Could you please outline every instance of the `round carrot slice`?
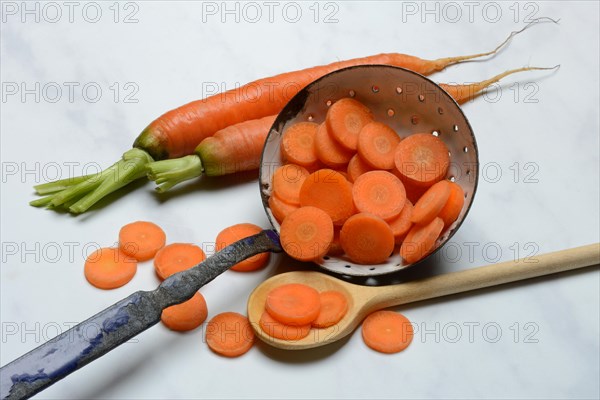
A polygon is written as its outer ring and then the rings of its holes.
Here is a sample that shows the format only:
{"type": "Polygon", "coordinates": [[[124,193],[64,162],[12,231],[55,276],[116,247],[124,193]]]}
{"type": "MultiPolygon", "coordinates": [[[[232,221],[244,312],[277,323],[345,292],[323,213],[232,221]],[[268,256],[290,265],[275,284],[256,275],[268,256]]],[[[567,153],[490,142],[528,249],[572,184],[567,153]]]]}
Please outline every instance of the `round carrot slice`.
{"type": "Polygon", "coordinates": [[[307,176],[309,175],[308,171],[303,167],[295,164],[287,164],[276,169],[272,178],[272,187],[273,193],[283,200],[291,204],[299,204],[299,195],[300,189],[307,176]]]}
{"type": "Polygon", "coordinates": [[[334,140],[346,149],[354,151],[357,149],[358,141],[358,136],[361,130],[365,125],[373,120],[373,116],[370,110],[357,100],[350,98],[344,98],[335,102],[328,111],[326,117],[326,124],[334,140]]]}
{"type": "Polygon", "coordinates": [[[448,149],[442,140],[435,136],[425,133],[410,135],[400,142],[396,148],[395,159],[395,165],[402,178],[413,184],[420,186],[430,186],[434,183],[444,178],[449,168],[450,160],[448,149]]]}
{"type": "Polygon", "coordinates": [[[306,206],[294,211],[285,218],[280,227],[280,242],[284,251],[289,255],[294,258],[301,261],[309,261],[318,260],[327,254],[333,240],[334,230],[330,216],[319,208],[306,206]]]}
{"type": "Polygon", "coordinates": [[[331,168],[338,169],[347,165],[354,153],[343,148],[332,138],[325,123],[323,123],[318,127],[315,139],[315,148],[318,159],[324,164],[331,168]]]}
{"type": "Polygon", "coordinates": [[[396,312],[383,310],[375,312],[371,314],[363,321],[362,328],[362,336],[364,341],[367,346],[376,351],[389,354],[400,352],[409,346],[413,339],[414,333],[413,327],[409,320],[401,314],[396,312]]]}
{"type": "Polygon", "coordinates": [[[361,175],[374,169],[370,165],[363,161],[359,154],[355,154],[351,159],[348,164],[347,171],[350,182],[354,182],[361,175]]]}
{"type": "Polygon", "coordinates": [[[321,307],[317,319],[312,322],[312,326],[318,328],[326,328],[334,325],[341,321],[348,309],[348,302],[345,295],[338,291],[332,290],[319,293],[321,307]]]}
{"type": "Polygon", "coordinates": [[[437,239],[442,231],[444,224],[440,217],[435,219],[425,225],[414,225],[408,233],[402,243],[400,250],[400,256],[408,263],[412,264],[424,258],[433,248],[437,239]]]}
{"type": "Polygon", "coordinates": [[[309,175],[304,182],[300,191],[300,202],[301,206],[311,206],[316,207],[326,212],[331,218],[334,224],[341,225],[350,216],[354,213],[355,209],[352,197],[352,192],[351,185],[345,177],[336,171],[329,169],[321,169],[309,175]]]}
{"type": "Polygon", "coordinates": [[[461,186],[453,182],[449,182],[450,187],[451,189],[449,197],[446,203],[438,215],[444,222],[445,227],[450,226],[457,219],[461,212],[465,201],[464,192],[461,187],[461,186]]]}
{"type": "Polygon", "coordinates": [[[407,199],[405,204],[399,216],[392,220],[388,222],[392,230],[395,240],[396,244],[399,244],[404,238],[413,225],[411,219],[413,208],[413,204],[407,199]]]}
{"type": "Polygon", "coordinates": [[[274,319],[266,310],[261,316],[259,323],[260,328],[268,335],[274,338],[291,341],[294,340],[298,340],[308,336],[311,328],[310,324],[299,326],[286,325],[274,319]]]}
{"type": "MultiPolygon", "coordinates": [[[[237,241],[261,232],[262,228],[256,225],[248,223],[240,223],[226,228],[219,233],[216,239],[216,251],[220,251],[227,246],[237,241]]],[[[270,254],[271,253],[265,252],[253,256],[236,264],[229,269],[240,272],[245,272],[254,271],[263,268],[268,262],[270,254]]]]}
{"type": "Polygon", "coordinates": [[[363,213],[359,213],[349,218],[344,224],[341,230],[340,236],[340,240],[342,247],[351,260],[360,264],[378,264],[384,262],[391,254],[394,248],[394,236],[391,228],[384,220],[371,214],[363,213]]]}
{"type": "Polygon", "coordinates": [[[170,329],[176,331],[188,331],[197,328],[206,320],[208,313],[206,302],[204,298],[200,292],[196,292],[192,298],[180,304],[174,305],[164,309],[161,315],[161,321],[170,329]]]}
{"type": "Polygon", "coordinates": [[[206,255],[202,249],[196,245],[184,243],[173,243],[162,248],[156,255],[154,261],[155,270],[159,278],[163,280],[174,274],[193,267],[206,259],[206,255]]]}
{"type": "Polygon", "coordinates": [[[451,186],[449,181],[444,180],[436,183],[427,190],[420,198],[414,206],[411,218],[411,222],[418,224],[427,224],[438,215],[447,202],[451,191],[451,186]]]}
{"type": "Polygon", "coordinates": [[[129,282],[134,276],[137,270],[137,261],[116,248],[100,248],[89,255],[85,261],[84,270],[84,274],[89,283],[98,288],[103,289],[112,289],[120,287],[129,282]]]}
{"type": "Polygon", "coordinates": [[[307,167],[314,165],[318,161],[315,146],[315,140],[318,124],[311,122],[300,122],[292,125],[286,129],[282,137],[281,145],[281,149],[283,157],[287,162],[307,167]]]}
{"type": "Polygon", "coordinates": [[[400,142],[400,138],[396,132],[388,126],[382,123],[373,121],[365,125],[361,130],[358,136],[358,141],[357,150],[362,159],[373,168],[387,170],[391,170],[395,165],[395,154],[397,146],[400,142]]]}
{"type": "Polygon", "coordinates": [[[299,208],[299,206],[290,204],[280,199],[274,194],[269,197],[268,201],[269,207],[277,221],[281,224],[287,215],[299,208]]]}
{"type": "Polygon", "coordinates": [[[228,357],[237,357],[246,353],[252,346],[255,340],[255,336],[250,323],[246,317],[240,314],[232,312],[224,312],[213,317],[208,323],[206,329],[206,342],[210,349],[216,353],[228,357]]]}
{"type": "Polygon", "coordinates": [[[406,199],[406,193],[402,182],[394,175],[386,171],[369,171],[359,176],[354,183],[352,191],[354,203],[358,211],[373,214],[385,220],[389,220],[398,216],[404,206],[406,199]]]}
{"type": "Polygon", "coordinates": [[[166,239],[165,232],[157,225],[151,222],[141,221],[136,221],[122,227],[119,232],[119,247],[121,251],[139,261],[145,261],[153,258],[158,251],[165,245],[166,239]]]}
{"type": "Polygon", "coordinates": [[[319,293],[311,287],[303,284],[285,284],[270,291],[267,296],[265,307],[267,312],[278,321],[284,324],[297,326],[310,325],[317,317],[320,310],[320,302],[319,293]]]}

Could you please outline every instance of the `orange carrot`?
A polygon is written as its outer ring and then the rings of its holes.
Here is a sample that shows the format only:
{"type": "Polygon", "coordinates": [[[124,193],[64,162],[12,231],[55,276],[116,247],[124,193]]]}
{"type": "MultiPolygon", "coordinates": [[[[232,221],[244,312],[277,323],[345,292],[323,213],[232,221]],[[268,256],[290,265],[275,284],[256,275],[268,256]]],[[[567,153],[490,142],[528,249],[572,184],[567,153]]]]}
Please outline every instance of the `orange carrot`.
{"type": "Polygon", "coordinates": [[[407,199],[403,208],[399,216],[392,220],[388,221],[393,233],[395,240],[396,244],[401,243],[405,236],[411,228],[413,224],[412,224],[411,220],[413,209],[413,205],[410,200],[407,199]]]}
{"type": "Polygon", "coordinates": [[[285,340],[298,340],[308,336],[312,326],[309,324],[298,326],[285,325],[272,317],[266,310],[261,316],[259,323],[260,328],[268,335],[274,338],[285,340]]]}
{"type": "Polygon", "coordinates": [[[451,191],[451,186],[449,181],[444,180],[436,183],[427,190],[421,197],[414,206],[411,218],[411,222],[418,224],[427,224],[437,216],[447,202],[451,191]]]}
{"type": "Polygon", "coordinates": [[[357,149],[361,159],[375,169],[391,170],[395,165],[395,153],[397,145],[400,143],[400,138],[396,132],[388,126],[379,122],[370,122],[363,127],[358,136],[358,140],[357,149]]]}
{"type": "Polygon", "coordinates": [[[199,247],[195,245],[186,243],[174,243],[166,246],[157,252],[154,262],[155,271],[159,278],[163,280],[174,274],[193,267],[205,260],[206,256],[203,250],[199,247]]]}
{"type": "Polygon", "coordinates": [[[283,200],[294,205],[300,204],[299,193],[300,195],[300,190],[305,180],[309,175],[308,171],[303,167],[293,164],[287,164],[278,168],[277,168],[273,174],[272,181],[272,187],[273,193],[283,200]]]}
{"type": "Polygon", "coordinates": [[[287,128],[283,134],[281,142],[281,150],[283,159],[287,162],[299,165],[306,167],[310,167],[316,164],[318,160],[315,145],[315,138],[318,126],[315,122],[300,122],[294,124],[287,128]]]}
{"type": "Polygon", "coordinates": [[[344,148],[349,151],[357,151],[359,133],[364,126],[373,120],[372,112],[368,108],[358,101],[352,98],[342,98],[334,103],[328,111],[326,117],[326,123],[328,131],[332,138],[344,148]]]}
{"type": "Polygon", "coordinates": [[[341,321],[341,320],[346,314],[348,307],[348,302],[345,295],[338,291],[332,290],[319,293],[320,303],[320,310],[317,318],[312,322],[312,326],[318,328],[326,328],[334,325],[341,321]]]}
{"type": "Polygon", "coordinates": [[[341,230],[340,236],[340,240],[342,247],[351,260],[360,264],[376,264],[384,262],[390,255],[394,248],[394,236],[392,230],[388,224],[380,218],[370,214],[364,213],[360,213],[352,216],[345,222],[341,230]]]}
{"type": "Polygon", "coordinates": [[[347,171],[350,182],[354,182],[361,175],[374,169],[370,165],[363,161],[359,154],[355,154],[351,159],[348,164],[347,171]]]}
{"type": "Polygon", "coordinates": [[[441,139],[430,134],[424,133],[411,135],[401,141],[397,147],[395,155],[395,165],[402,178],[417,186],[430,186],[434,183],[443,179],[446,174],[449,167],[450,159],[448,149],[441,139]]]}
{"type": "Polygon", "coordinates": [[[400,249],[400,255],[407,263],[412,264],[422,259],[433,249],[434,245],[444,226],[443,222],[440,218],[436,218],[425,225],[414,225],[408,233],[405,238],[400,249]]]}
{"type": "Polygon", "coordinates": [[[362,330],[362,337],[366,345],[372,349],[379,352],[388,354],[400,352],[409,346],[413,339],[414,333],[413,327],[409,320],[401,314],[396,312],[383,310],[372,313],[363,321],[362,330]]]}
{"type": "Polygon", "coordinates": [[[187,331],[192,330],[198,327],[206,320],[208,313],[206,302],[204,298],[200,292],[196,292],[191,299],[179,304],[171,306],[163,310],[161,317],[161,321],[170,329],[176,331],[187,331]]]}
{"type": "Polygon", "coordinates": [[[157,251],[165,245],[166,240],[166,236],[163,230],[157,225],[153,223],[144,221],[137,221],[126,225],[121,228],[119,234],[119,247],[122,252],[140,261],[148,260],[154,257],[157,251]]]}
{"type": "Polygon", "coordinates": [[[238,313],[230,312],[224,312],[213,317],[208,323],[206,329],[206,340],[207,344],[212,351],[220,355],[227,357],[237,357],[242,355],[249,351],[253,345],[255,340],[255,336],[250,323],[246,317],[238,313]]]}
{"type": "Polygon", "coordinates": [[[260,159],[266,138],[276,116],[272,115],[260,119],[245,121],[227,127],[218,131],[212,136],[205,139],[200,142],[193,153],[180,158],[152,162],[147,166],[148,178],[155,181],[157,185],[157,191],[164,192],[182,182],[202,176],[219,176],[258,169],[260,165],[260,159]]]}
{"type": "Polygon", "coordinates": [[[331,136],[330,132],[325,123],[322,123],[318,128],[315,138],[315,147],[318,158],[325,165],[334,169],[343,168],[349,161],[352,157],[353,153],[339,146],[331,136]]]}
{"type": "Polygon", "coordinates": [[[451,189],[449,197],[446,203],[438,215],[444,222],[445,227],[449,226],[457,219],[461,212],[465,201],[464,192],[461,187],[461,186],[453,182],[449,182],[451,189]]]}
{"type": "Polygon", "coordinates": [[[331,218],[334,224],[341,225],[350,216],[354,213],[354,206],[351,186],[345,177],[336,171],[329,169],[321,169],[309,175],[304,182],[300,191],[300,204],[303,206],[311,206],[319,208],[327,213],[331,218]]]}
{"type": "Polygon", "coordinates": [[[333,239],[334,230],[332,221],[329,215],[319,208],[309,206],[305,206],[294,211],[285,218],[281,225],[280,232],[280,240],[282,247],[287,254],[296,259],[302,261],[311,261],[321,259],[328,251],[333,239]]]}
{"type": "MultiPolygon", "coordinates": [[[[216,239],[216,251],[220,251],[227,246],[241,239],[257,234],[261,232],[262,228],[256,225],[248,223],[240,223],[226,228],[219,233],[216,239]]],[[[240,272],[246,272],[253,271],[264,268],[267,264],[269,259],[270,253],[266,252],[255,255],[236,264],[229,269],[240,272]]]]}
{"type": "Polygon", "coordinates": [[[525,71],[540,70],[547,70],[558,69],[560,65],[548,68],[544,67],[525,67],[509,70],[490,78],[479,82],[466,84],[439,84],[458,104],[462,104],[472,100],[476,97],[486,88],[499,81],[505,77],[512,74],[525,71]]]}
{"type": "Polygon", "coordinates": [[[85,261],[84,270],[84,274],[89,283],[98,288],[103,289],[112,289],[120,287],[129,282],[134,276],[137,270],[137,261],[119,250],[115,248],[100,248],[89,255],[85,261]]]}
{"type": "Polygon", "coordinates": [[[265,305],[266,310],[273,318],[282,323],[287,325],[300,326],[310,324],[316,319],[319,314],[320,308],[320,302],[319,293],[313,288],[303,284],[292,283],[279,286],[273,289],[268,293],[265,305]]]}
{"type": "Polygon", "coordinates": [[[370,171],[359,176],[354,183],[352,191],[354,203],[359,212],[370,213],[385,220],[393,219],[399,215],[403,207],[406,200],[406,193],[403,185],[399,179],[393,174],[386,171],[370,171]]]}
{"type": "Polygon", "coordinates": [[[299,208],[299,206],[290,204],[280,199],[275,195],[271,195],[268,200],[269,207],[277,221],[281,224],[287,215],[299,208]]]}

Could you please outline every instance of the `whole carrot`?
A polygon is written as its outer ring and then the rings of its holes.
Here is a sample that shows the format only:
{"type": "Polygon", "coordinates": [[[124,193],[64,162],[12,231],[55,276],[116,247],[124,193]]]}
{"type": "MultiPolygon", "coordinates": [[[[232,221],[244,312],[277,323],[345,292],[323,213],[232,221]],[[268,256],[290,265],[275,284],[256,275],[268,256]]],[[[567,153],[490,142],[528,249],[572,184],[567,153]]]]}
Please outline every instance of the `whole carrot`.
{"type": "Polygon", "coordinates": [[[119,161],[107,169],[81,182],[80,177],[34,186],[38,194],[50,194],[29,204],[36,206],[66,206],[72,213],[82,213],[105,196],[141,177],[145,176],[147,163],[157,160],[170,159],[192,154],[199,143],[224,128],[249,120],[258,119],[275,114],[301,89],[309,83],[322,76],[337,69],[364,64],[384,64],[402,67],[427,75],[461,62],[495,54],[509,42],[511,38],[533,24],[548,19],[541,18],[530,23],[518,32],[512,32],[509,37],[492,51],[470,55],[427,60],[404,54],[392,53],[354,59],[282,74],[269,78],[259,80],[229,91],[187,104],[162,115],[142,131],[133,144],[134,148],[126,152],[119,161]]]}

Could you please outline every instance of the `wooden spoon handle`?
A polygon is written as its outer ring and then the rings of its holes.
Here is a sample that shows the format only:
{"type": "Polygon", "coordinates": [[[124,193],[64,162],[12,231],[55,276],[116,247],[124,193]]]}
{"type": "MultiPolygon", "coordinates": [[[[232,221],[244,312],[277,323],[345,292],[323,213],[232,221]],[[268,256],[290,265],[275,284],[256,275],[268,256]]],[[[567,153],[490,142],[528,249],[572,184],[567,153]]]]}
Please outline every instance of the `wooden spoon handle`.
{"type": "Polygon", "coordinates": [[[376,308],[382,308],[439,297],[507,283],[570,270],[600,264],[600,243],[588,245],[526,258],[442,275],[381,288],[373,288],[374,295],[370,303],[376,308]]]}

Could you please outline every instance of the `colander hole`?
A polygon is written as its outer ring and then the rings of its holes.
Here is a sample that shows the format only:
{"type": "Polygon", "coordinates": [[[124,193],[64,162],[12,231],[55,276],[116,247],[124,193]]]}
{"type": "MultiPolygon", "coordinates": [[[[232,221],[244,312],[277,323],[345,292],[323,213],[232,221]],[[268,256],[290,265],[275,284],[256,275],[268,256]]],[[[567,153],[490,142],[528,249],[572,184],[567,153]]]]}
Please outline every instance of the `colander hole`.
{"type": "Polygon", "coordinates": [[[471,173],[470,169],[467,169],[466,174],[468,176],[470,176],[471,173]]]}
{"type": "Polygon", "coordinates": [[[454,125],[453,127],[453,131],[456,132],[458,132],[459,128],[458,125],[454,125]]]}
{"type": "Polygon", "coordinates": [[[449,157],[453,156],[452,155],[451,151],[448,151],[448,152],[449,157]]]}
{"type": "Polygon", "coordinates": [[[374,271],[375,269],[376,268],[372,267],[368,269],[371,271],[374,271]]]}
{"type": "Polygon", "coordinates": [[[396,89],[396,93],[398,94],[402,94],[403,90],[400,86],[397,86],[396,89]]]}
{"type": "Polygon", "coordinates": [[[464,154],[465,153],[468,153],[468,148],[466,145],[463,149],[464,154]]]}
{"type": "Polygon", "coordinates": [[[396,267],[400,267],[401,265],[399,262],[397,265],[396,263],[396,267]]]}
{"type": "Polygon", "coordinates": [[[354,90],[350,90],[348,94],[349,94],[350,97],[355,97],[356,93],[354,90]]]}
{"type": "Polygon", "coordinates": [[[328,256],[324,256],[323,258],[324,260],[328,260],[331,258],[328,256]]]}
{"type": "Polygon", "coordinates": [[[380,89],[377,85],[373,85],[371,89],[372,89],[373,93],[378,93],[380,89]]]}
{"type": "Polygon", "coordinates": [[[437,110],[440,115],[444,114],[444,111],[442,107],[438,107],[438,108],[437,110]]]}
{"type": "Polygon", "coordinates": [[[425,98],[426,97],[422,94],[421,93],[418,97],[418,98],[420,102],[424,102],[425,98]]]}
{"type": "Polygon", "coordinates": [[[393,117],[395,115],[395,111],[391,108],[390,107],[387,111],[387,115],[390,117],[393,117]]]}
{"type": "Polygon", "coordinates": [[[464,196],[466,199],[468,194],[468,193],[465,191],[464,196]]]}
{"type": "Polygon", "coordinates": [[[413,115],[411,118],[411,122],[413,125],[417,125],[419,122],[419,117],[417,115],[413,115]]]}
{"type": "Polygon", "coordinates": [[[436,130],[434,130],[433,132],[432,130],[432,135],[436,137],[437,137],[441,134],[436,130]]]}
{"type": "Polygon", "coordinates": [[[349,265],[345,265],[345,268],[351,268],[351,266],[349,265]]]}
{"type": "Polygon", "coordinates": [[[309,121],[313,121],[314,120],[314,116],[311,114],[310,113],[307,117],[308,122],[309,121]]]}
{"type": "Polygon", "coordinates": [[[454,176],[453,175],[449,177],[449,179],[451,182],[455,182],[455,180],[456,180],[454,176]]]}

